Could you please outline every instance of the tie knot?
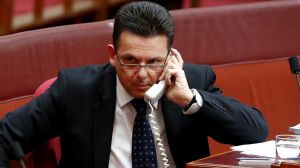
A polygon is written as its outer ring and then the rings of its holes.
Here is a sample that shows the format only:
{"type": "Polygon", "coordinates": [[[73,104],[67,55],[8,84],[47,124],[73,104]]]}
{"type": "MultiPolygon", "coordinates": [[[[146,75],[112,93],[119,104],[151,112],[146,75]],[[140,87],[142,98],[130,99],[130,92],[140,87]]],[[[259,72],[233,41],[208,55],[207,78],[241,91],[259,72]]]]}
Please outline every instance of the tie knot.
{"type": "Polygon", "coordinates": [[[146,114],[147,105],[145,101],[142,99],[133,99],[131,102],[134,107],[139,115],[139,113],[142,114],[146,114]]]}

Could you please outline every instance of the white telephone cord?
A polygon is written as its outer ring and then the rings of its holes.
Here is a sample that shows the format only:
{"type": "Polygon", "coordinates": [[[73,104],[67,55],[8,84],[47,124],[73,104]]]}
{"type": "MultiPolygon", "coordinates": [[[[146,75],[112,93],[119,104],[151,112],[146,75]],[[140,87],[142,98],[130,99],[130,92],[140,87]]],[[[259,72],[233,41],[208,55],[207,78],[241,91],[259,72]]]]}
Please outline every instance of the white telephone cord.
{"type": "Polygon", "coordinates": [[[161,155],[164,167],[165,168],[166,168],[170,166],[168,162],[167,155],[164,148],[164,145],[161,138],[160,137],[159,129],[160,130],[158,123],[155,120],[156,116],[154,112],[155,112],[155,109],[151,102],[149,100],[148,104],[151,109],[151,111],[149,115],[148,113],[149,118],[149,122],[153,123],[151,125],[150,123],[156,142],[157,140],[157,145],[159,149],[160,152],[158,153],[161,155]]]}

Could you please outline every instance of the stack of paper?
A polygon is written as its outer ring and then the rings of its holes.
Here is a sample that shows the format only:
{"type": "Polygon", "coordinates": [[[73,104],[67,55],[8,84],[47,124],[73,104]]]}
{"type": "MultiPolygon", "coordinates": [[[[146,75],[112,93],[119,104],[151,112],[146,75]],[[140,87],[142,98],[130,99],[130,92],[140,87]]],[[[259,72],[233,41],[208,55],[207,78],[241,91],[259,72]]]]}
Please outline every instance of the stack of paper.
{"type": "Polygon", "coordinates": [[[271,158],[275,158],[276,154],[275,145],[275,141],[267,141],[265,142],[253,144],[244,145],[236,146],[231,147],[231,149],[235,151],[239,151],[243,154],[250,155],[254,155],[258,156],[271,158]]]}
{"type": "Polygon", "coordinates": [[[300,123],[294,126],[289,128],[289,131],[292,132],[297,135],[300,135],[300,123]]]}
{"type": "Polygon", "coordinates": [[[232,150],[236,151],[240,151],[242,154],[260,156],[256,159],[251,157],[247,158],[240,158],[239,161],[239,166],[248,167],[266,168],[270,168],[272,163],[276,162],[275,161],[276,152],[275,147],[275,141],[268,141],[266,142],[253,144],[236,146],[231,147],[232,150]]]}

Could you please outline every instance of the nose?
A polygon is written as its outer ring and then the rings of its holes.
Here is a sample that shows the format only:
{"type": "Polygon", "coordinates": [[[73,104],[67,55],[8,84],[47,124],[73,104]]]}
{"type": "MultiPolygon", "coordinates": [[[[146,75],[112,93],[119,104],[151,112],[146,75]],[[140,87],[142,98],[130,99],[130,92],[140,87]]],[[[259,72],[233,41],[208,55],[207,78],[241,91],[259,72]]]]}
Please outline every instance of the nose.
{"type": "Polygon", "coordinates": [[[143,80],[142,81],[146,78],[147,78],[148,74],[145,66],[143,65],[141,65],[140,68],[137,73],[139,79],[143,80]]]}

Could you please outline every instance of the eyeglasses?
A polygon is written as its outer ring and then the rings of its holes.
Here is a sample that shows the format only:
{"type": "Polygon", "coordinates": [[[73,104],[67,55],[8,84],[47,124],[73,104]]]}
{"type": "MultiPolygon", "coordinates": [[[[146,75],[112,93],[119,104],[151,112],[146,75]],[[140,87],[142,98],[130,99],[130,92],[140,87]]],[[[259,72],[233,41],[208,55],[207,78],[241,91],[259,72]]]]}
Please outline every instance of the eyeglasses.
{"type": "Polygon", "coordinates": [[[165,66],[168,56],[168,54],[165,60],[164,59],[163,63],[150,64],[130,64],[122,63],[122,62],[118,55],[116,55],[118,59],[119,64],[122,66],[125,71],[139,71],[142,67],[146,69],[144,70],[155,72],[161,71],[165,66]]]}

